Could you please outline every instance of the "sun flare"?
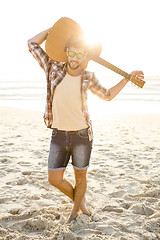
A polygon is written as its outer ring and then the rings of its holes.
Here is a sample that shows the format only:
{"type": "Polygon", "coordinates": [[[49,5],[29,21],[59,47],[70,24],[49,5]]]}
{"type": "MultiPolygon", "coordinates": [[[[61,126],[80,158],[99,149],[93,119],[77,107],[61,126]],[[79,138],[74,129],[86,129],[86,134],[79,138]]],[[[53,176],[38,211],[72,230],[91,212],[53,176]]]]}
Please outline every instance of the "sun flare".
{"type": "Polygon", "coordinates": [[[93,46],[102,41],[99,40],[101,39],[98,39],[99,34],[96,33],[95,35],[95,29],[94,29],[87,25],[87,26],[84,27],[83,30],[85,38],[86,41],[88,45],[93,46]]]}
{"type": "Polygon", "coordinates": [[[85,33],[85,37],[87,44],[91,45],[95,45],[99,42],[100,42],[92,33],[88,33],[88,31],[86,35],[85,33]]]}

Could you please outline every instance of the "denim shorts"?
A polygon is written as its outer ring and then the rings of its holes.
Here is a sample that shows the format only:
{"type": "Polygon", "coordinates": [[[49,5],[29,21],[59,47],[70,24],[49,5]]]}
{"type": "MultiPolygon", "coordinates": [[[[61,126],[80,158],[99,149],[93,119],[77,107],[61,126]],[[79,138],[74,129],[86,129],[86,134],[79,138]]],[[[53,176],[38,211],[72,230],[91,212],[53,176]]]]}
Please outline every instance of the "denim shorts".
{"type": "Polygon", "coordinates": [[[66,168],[71,156],[72,162],[72,164],[75,169],[81,170],[85,169],[89,167],[89,164],[92,147],[92,141],[89,141],[88,133],[88,129],[77,130],[79,131],[62,131],[55,128],[54,128],[52,132],[52,134],[50,146],[50,150],[48,160],[48,170],[53,171],[61,170],[66,168]]]}

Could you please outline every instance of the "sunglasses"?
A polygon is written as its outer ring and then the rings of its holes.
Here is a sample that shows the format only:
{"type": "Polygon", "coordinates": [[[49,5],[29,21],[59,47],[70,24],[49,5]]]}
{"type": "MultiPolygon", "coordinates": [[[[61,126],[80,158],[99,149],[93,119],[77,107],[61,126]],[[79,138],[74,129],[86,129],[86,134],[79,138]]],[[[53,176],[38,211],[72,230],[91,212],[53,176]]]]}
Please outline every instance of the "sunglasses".
{"type": "Polygon", "coordinates": [[[76,55],[77,58],[80,59],[84,58],[84,54],[80,53],[76,53],[72,51],[68,51],[69,56],[72,58],[76,55]]]}

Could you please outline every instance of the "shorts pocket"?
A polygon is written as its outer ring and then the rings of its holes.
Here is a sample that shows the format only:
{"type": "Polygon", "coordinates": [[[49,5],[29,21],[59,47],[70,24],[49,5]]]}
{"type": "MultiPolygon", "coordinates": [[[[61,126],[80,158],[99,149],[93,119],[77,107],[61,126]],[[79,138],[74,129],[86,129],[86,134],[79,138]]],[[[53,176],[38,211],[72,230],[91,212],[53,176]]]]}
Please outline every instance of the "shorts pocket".
{"type": "Polygon", "coordinates": [[[88,130],[87,129],[83,129],[79,131],[77,131],[77,134],[82,138],[86,138],[87,140],[88,136],[88,130]]]}
{"type": "Polygon", "coordinates": [[[53,129],[52,133],[52,137],[56,137],[58,130],[57,129],[53,129]]]}

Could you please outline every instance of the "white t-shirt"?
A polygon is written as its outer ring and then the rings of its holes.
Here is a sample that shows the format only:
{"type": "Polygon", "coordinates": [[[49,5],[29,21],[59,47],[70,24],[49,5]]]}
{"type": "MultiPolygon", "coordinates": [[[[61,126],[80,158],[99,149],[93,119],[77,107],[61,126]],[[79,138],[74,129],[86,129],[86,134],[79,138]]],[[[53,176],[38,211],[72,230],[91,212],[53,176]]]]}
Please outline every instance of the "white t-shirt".
{"type": "Polygon", "coordinates": [[[81,76],[71,76],[67,73],[63,80],[61,82],[56,88],[54,93],[52,106],[53,118],[53,122],[52,127],[61,130],[70,131],[74,131],[82,129],[89,127],[88,126],[82,112],[81,88],[81,76]]]}

